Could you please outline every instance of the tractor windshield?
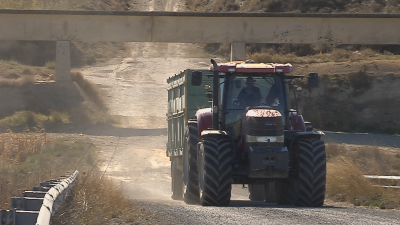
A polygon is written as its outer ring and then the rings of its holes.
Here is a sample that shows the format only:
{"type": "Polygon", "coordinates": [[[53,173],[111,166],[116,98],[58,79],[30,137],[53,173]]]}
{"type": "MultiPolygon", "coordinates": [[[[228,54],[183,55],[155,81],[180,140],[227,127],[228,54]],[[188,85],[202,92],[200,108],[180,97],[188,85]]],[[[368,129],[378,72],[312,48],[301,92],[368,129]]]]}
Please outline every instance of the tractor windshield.
{"type": "Polygon", "coordinates": [[[225,109],[226,109],[225,118],[226,130],[231,133],[234,139],[238,141],[241,131],[241,122],[246,107],[259,106],[269,106],[281,112],[282,116],[285,117],[285,104],[283,90],[284,86],[282,82],[282,77],[275,74],[257,74],[253,73],[251,74],[233,74],[226,77],[229,79],[228,86],[225,85],[227,98],[225,109]]]}
{"type": "Polygon", "coordinates": [[[238,74],[229,77],[229,86],[227,96],[228,100],[226,108],[227,110],[244,109],[249,106],[270,106],[278,110],[283,109],[284,102],[283,101],[283,95],[281,77],[277,75],[260,74],[257,76],[256,74],[252,74],[252,76],[248,76],[245,74],[238,74]]]}

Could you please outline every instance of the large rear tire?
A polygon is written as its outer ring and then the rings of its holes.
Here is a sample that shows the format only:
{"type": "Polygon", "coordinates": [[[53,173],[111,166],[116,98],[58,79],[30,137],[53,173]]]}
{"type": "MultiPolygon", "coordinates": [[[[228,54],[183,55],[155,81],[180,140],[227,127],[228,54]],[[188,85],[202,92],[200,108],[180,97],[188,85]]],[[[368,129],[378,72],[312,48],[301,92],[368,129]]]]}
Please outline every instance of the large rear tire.
{"type": "Polygon", "coordinates": [[[177,200],[182,200],[183,194],[183,176],[182,171],[178,169],[179,158],[174,158],[171,162],[171,175],[172,181],[171,179],[172,193],[172,199],[177,200]]]}
{"type": "Polygon", "coordinates": [[[184,185],[183,192],[184,200],[186,204],[199,204],[200,200],[199,192],[200,193],[198,182],[197,159],[197,145],[199,141],[197,126],[197,123],[193,122],[189,122],[187,129],[187,135],[183,152],[183,187],[184,185]]]}
{"type": "Polygon", "coordinates": [[[324,142],[317,139],[303,139],[297,141],[297,150],[298,154],[296,158],[297,162],[295,167],[299,173],[296,178],[281,180],[280,183],[278,198],[278,204],[287,204],[291,203],[297,206],[312,207],[319,207],[323,206],[325,197],[326,183],[326,155],[324,142]]]}
{"type": "Polygon", "coordinates": [[[229,206],[231,196],[232,160],[232,148],[230,139],[223,137],[207,137],[202,140],[199,155],[199,176],[200,198],[201,205],[206,206],[229,206]]]}

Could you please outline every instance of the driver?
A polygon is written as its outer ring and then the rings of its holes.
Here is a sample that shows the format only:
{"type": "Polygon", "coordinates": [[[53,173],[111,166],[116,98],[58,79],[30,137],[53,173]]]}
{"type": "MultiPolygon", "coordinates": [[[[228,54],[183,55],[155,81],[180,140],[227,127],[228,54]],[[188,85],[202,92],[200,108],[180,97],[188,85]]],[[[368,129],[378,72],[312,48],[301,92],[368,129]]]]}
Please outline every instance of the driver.
{"type": "Polygon", "coordinates": [[[259,88],[254,86],[254,83],[255,81],[253,77],[249,76],[246,80],[246,87],[243,88],[239,93],[237,97],[238,104],[242,105],[243,104],[247,106],[252,106],[259,105],[261,100],[261,93],[259,88]]]}

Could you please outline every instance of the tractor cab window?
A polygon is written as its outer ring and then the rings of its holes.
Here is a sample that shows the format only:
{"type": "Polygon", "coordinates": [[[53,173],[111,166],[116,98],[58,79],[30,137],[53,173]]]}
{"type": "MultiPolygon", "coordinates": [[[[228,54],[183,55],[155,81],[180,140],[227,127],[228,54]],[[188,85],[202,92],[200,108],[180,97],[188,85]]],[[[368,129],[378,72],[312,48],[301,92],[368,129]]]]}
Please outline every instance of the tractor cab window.
{"type": "Polygon", "coordinates": [[[226,78],[230,80],[225,86],[227,97],[225,118],[226,130],[232,136],[235,141],[239,141],[241,132],[241,122],[243,118],[246,107],[253,106],[269,106],[279,111],[284,115],[285,105],[284,97],[282,87],[283,89],[282,77],[275,74],[232,74],[226,78]]]}
{"type": "Polygon", "coordinates": [[[246,76],[246,74],[238,74],[238,75],[230,77],[231,81],[229,82],[230,86],[228,91],[228,95],[227,110],[232,109],[244,109],[249,106],[270,106],[274,108],[284,107],[280,104],[283,104],[282,99],[282,88],[281,79],[276,76],[258,75],[260,76],[246,76]]]}

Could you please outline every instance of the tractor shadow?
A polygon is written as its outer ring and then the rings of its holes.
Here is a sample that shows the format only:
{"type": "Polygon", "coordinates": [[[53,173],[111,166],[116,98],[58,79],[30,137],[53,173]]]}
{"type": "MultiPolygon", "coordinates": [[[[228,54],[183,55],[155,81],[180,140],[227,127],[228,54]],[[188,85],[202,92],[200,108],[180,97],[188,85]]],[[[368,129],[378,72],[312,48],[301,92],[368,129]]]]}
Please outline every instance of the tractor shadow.
{"type": "Polygon", "coordinates": [[[231,204],[227,207],[237,208],[248,207],[267,208],[284,208],[303,209],[322,209],[341,208],[345,208],[343,207],[339,207],[335,206],[325,205],[321,207],[300,207],[292,205],[278,205],[275,203],[268,203],[261,201],[240,200],[231,200],[230,203],[231,204]]]}

